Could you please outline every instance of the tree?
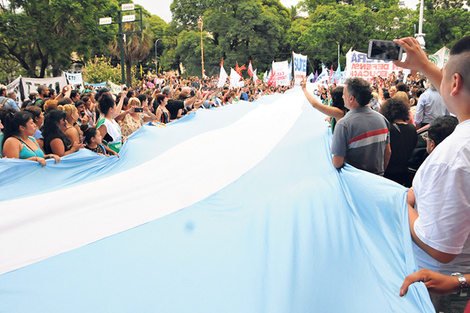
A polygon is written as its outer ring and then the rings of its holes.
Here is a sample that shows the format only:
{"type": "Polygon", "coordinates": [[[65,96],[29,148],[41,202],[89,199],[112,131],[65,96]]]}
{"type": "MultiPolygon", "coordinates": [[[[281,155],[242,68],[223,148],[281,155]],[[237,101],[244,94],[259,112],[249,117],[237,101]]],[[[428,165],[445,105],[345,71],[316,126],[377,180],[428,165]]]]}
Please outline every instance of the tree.
{"type": "Polygon", "coordinates": [[[46,68],[52,64],[54,75],[60,75],[62,68],[69,68],[72,51],[79,55],[88,58],[94,54],[93,48],[99,48],[104,46],[104,39],[95,35],[95,21],[92,12],[100,10],[106,10],[117,7],[116,3],[105,0],[81,0],[77,1],[69,0],[11,0],[7,6],[0,2],[0,46],[7,52],[3,57],[19,63],[26,70],[28,75],[32,77],[44,77],[46,68]]]}
{"type": "Polygon", "coordinates": [[[251,59],[256,68],[263,71],[270,67],[271,61],[283,54],[290,55],[290,49],[286,44],[284,38],[286,31],[290,26],[290,15],[288,10],[280,4],[279,0],[258,0],[254,1],[240,0],[228,2],[219,0],[214,0],[204,13],[204,30],[212,35],[208,38],[216,48],[213,55],[207,54],[207,60],[213,60],[216,68],[222,57],[226,60],[226,64],[247,64],[251,59]]]}
{"type": "Polygon", "coordinates": [[[417,22],[417,13],[408,9],[401,9],[396,5],[381,9],[377,11],[364,5],[347,5],[334,3],[327,5],[318,5],[314,11],[307,20],[296,20],[287,34],[287,40],[298,52],[312,56],[309,60],[313,61],[317,69],[321,63],[337,68],[338,49],[339,45],[342,66],[345,66],[345,55],[350,48],[366,53],[369,39],[375,39],[390,40],[414,34],[413,23],[417,22]]]}
{"type": "Polygon", "coordinates": [[[173,0],[170,9],[173,15],[173,20],[174,24],[178,31],[185,30],[196,30],[198,26],[197,23],[199,18],[204,15],[204,12],[209,8],[214,6],[215,1],[197,0],[173,0]]]}
{"type": "Polygon", "coordinates": [[[464,9],[454,8],[447,9],[441,8],[434,10],[425,10],[425,18],[427,22],[423,26],[423,32],[427,34],[425,38],[427,51],[431,53],[435,52],[444,46],[450,47],[459,39],[470,34],[470,12],[464,9]]]}
{"type": "Polygon", "coordinates": [[[388,8],[392,6],[396,6],[399,2],[396,0],[384,0],[386,1],[378,0],[305,0],[301,5],[307,9],[311,14],[315,11],[318,6],[327,5],[336,5],[334,4],[357,6],[364,6],[370,9],[375,12],[385,8],[388,8]]]}
{"type": "Polygon", "coordinates": [[[314,13],[310,15],[308,21],[302,22],[296,21],[295,29],[294,27],[287,37],[294,41],[290,44],[295,47],[300,47],[299,52],[313,56],[313,60],[317,63],[322,63],[337,66],[337,57],[338,45],[343,56],[350,48],[362,51],[366,51],[369,38],[372,38],[375,31],[375,20],[373,12],[368,8],[364,6],[354,6],[338,4],[332,4],[330,5],[321,5],[317,7],[314,13]]]}
{"type": "Polygon", "coordinates": [[[428,0],[424,1],[425,8],[429,11],[435,11],[439,9],[460,9],[465,5],[466,1],[460,0],[428,0]]]}
{"type": "MultiPolygon", "coordinates": [[[[126,74],[126,82],[127,86],[132,86],[132,68],[135,62],[144,60],[149,54],[151,48],[153,44],[153,35],[149,28],[145,27],[144,28],[141,33],[135,33],[129,34],[125,36],[124,49],[125,58],[126,74]]],[[[119,56],[120,54],[119,40],[118,39],[111,44],[111,50],[114,55],[119,56]]],[[[133,24],[125,24],[123,28],[125,32],[130,32],[137,30],[133,24]]]]}
{"type": "Polygon", "coordinates": [[[114,83],[121,82],[121,70],[120,65],[116,66],[117,67],[113,66],[108,58],[102,56],[100,57],[95,56],[94,60],[89,60],[86,65],[82,72],[84,81],[95,84],[104,82],[109,80],[114,83]]]}
{"type": "Polygon", "coordinates": [[[291,5],[291,7],[289,9],[290,17],[292,22],[294,22],[296,20],[301,18],[302,17],[298,14],[300,13],[297,5],[291,5]]]}
{"type": "MultiPolygon", "coordinates": [[[[151,15],[144,18],[145,23],[151,32],[155,41],[158,40],[155,48],[155,44],[152,45],[150,53],[148,57],[145,61],[149,70],[151,69],[155,69],[156,62],[155,57],[157,57],[161,61],[163,53],[166,47],[165,42],[166,37],[165,32],[166,28],[169,26],[164,20],[159,17],[155,15],[151,15]],[[158,56],[157,55],[156,51],[158,52],[158,56]],[[157,48],[157,51],[154,49],[157,48]]],[[[163,64],[160,61],[160,66],[163,64]]]]}

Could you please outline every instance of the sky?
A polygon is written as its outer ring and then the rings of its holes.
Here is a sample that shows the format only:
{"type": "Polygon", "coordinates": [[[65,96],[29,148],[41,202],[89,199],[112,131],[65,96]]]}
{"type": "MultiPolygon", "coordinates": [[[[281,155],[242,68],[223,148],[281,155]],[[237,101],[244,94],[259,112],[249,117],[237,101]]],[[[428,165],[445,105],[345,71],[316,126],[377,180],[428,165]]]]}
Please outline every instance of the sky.
{"type": "MultiPolygon", "coordinates": [[[[156,15],[163,19],[167,23],[171,21],[171,17],[170,6],[173,0],[157,0],[159,1],[151,0],[134,0],[134,3],[142,5],[145,9],[151,13],[151,14],[156,15]]],[[[279,0],[285,7],[289,8],[293,5],[295,5],[300,1],[296,0],[279,0]]],[[[415,8],[419,0],[405,0],[406,5],[411,8],[415,8]]]]}

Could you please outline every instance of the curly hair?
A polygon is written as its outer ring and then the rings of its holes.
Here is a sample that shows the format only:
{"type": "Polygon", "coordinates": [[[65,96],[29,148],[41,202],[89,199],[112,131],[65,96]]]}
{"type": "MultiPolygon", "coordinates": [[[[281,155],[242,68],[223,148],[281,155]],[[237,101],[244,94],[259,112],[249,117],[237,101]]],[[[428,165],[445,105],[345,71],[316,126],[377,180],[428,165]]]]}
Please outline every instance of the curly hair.
{"type": "Polygon", "coordinates": [[[409,106],[401,100],[396,98],[390,98],[385,101],[382,105],[379,112],[391,123],[393,123],[397,120],[402,120],[406,122],[409,118],[409,106]]]}

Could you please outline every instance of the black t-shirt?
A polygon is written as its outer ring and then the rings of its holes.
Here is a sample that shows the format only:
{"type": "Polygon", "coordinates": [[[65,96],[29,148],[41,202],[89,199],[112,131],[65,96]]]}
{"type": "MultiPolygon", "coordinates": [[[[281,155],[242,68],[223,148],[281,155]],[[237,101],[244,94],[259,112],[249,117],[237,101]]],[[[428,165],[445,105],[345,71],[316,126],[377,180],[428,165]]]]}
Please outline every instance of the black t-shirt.
{"type": "Polygon", "coordinates": [[[392,153],[390,159],[389,163],[384,175],[385,177],[390,178],[397,181],[391,177],[394,174],[404,175],[407,172],[408,162],[415,147],[416,147],[418,136],[416,132],[416,128],[410,124],[393,123],[390,127],[390,144],[392,153]]]}
{"type": "Polygon", "coordinates": [[[72,145],[72,144],[69,138],[64,134],[56,133],[52,133],[54,134],[48,134],[44,139],[44,150],[45,154],[51,154],[53,153],[50,146],[51,141],[57,138],[61,139],[64,145],[64,151],[67,151],[71,149],[72,145]]]}
{"type": "Polygon", "coordinates": [[[170,119],[173,120],[179,118],[177,117],[179,109],[182,109],[184,112],[184,101],[169,99],[167,103],[166,107],[170,113],[170,119]]]}

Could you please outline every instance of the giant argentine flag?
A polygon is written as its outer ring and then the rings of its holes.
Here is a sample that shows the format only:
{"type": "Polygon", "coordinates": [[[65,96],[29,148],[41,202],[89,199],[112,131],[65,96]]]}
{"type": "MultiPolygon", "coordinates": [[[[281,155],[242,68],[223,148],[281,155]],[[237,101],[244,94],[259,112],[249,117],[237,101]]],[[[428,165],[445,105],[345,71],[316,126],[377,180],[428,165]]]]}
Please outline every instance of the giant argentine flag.
{"type": "Polygon", "coordinates": [[[397,294],[405,276],[416,270],[409,230],[404,188],[383,178],[347,166],[338,172],[332,165],[330,151],[331,135],[322,115],[310,107],[299,87],[283,95],[266,96],[254,103],[244,102],[211,110],[200,110],[164,127],[145,126],[131,136],[123,148],[120,158],[100,156],[84,150],[64,158],[56,166],[50,159],[43,169],[36,162],[0,159],[0,312],[17,313],[52,312],[172,312],[192,313],[327,312],[433,312],[424,283],[415,284],[403,299],[397,294]]]}

